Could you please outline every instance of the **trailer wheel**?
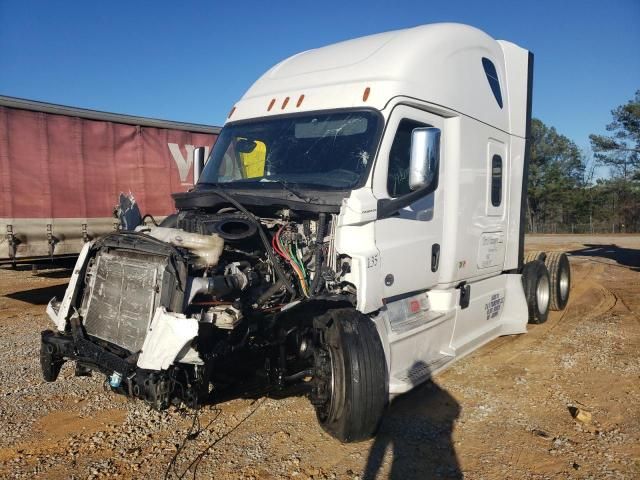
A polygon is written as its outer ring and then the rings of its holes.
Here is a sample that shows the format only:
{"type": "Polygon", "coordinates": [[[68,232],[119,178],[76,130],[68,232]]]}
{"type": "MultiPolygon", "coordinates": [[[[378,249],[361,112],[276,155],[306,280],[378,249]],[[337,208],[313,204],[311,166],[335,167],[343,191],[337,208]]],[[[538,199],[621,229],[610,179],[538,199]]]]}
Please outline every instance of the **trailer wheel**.
{"type": "Polygon", "coordinates": [[[550,274],[551,290],[550,309],[556,311],[562,310],[566,307],[569,297],[571,280],[570,265],[566,254],[562,252],[549,252],[546,257],[545,264],[550,274]]]}
{"type": "Polygon", "coordinates": [[[541,324],[545,322],[548,317],[551,293],[551,286],[549,272],[543,262],[539,260],[534,260],[525,264],[522,271],[522,281],[528,308],[529,323],[536,324],[541,324]]]}
{"type": "Polygon", "coordinates": [[[314,378],[311,400],[315,407],[318,420],[325,431],[342,442],[354,442],[364,440],[374,435],[378,428],[388,401],[388,383],[386,362],[380,338],[373,322],[366,316],[350,308],[333,310],[315,319],[314,324],[320,331],[320,340],[314,356],[314,378]]]}

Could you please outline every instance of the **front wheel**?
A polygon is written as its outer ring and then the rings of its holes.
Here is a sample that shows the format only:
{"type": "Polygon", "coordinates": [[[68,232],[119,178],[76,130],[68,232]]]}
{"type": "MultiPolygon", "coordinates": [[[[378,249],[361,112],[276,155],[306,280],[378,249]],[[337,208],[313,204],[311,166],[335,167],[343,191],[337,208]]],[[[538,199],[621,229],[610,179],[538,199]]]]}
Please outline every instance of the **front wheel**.
{"type": "Polygon", "coordinates": [[[316,319],[314,323],[320,335],[314,358],[314,381],[311,399],[316,409],[317,418],[322,427],[330,434],[342,442],[353,442],[365,440],[374,435],[378,428],[388,401],[388,377],[385,357],[380,338],[372,320],[357,311],[348,308],[333,310],[316,319]]]}

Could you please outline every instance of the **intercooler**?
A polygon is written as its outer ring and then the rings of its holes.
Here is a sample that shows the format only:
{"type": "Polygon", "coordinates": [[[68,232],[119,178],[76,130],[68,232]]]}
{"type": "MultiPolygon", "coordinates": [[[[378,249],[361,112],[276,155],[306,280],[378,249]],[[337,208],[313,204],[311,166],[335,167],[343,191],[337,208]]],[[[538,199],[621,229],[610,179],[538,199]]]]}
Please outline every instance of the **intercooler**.
{"type": "Polygon", "coordinates": [[[143,344],[146,333],[154,313],[159,304],[166,274],[168,258],[164,256],[120,250],[103,250],[96,255],[94,265],[89,270],[89,287],[85,292],[83,304],[87,306],[84,315],[84,326],[87,334],[124,348],[133,353],[139,352],[143,344]]]}

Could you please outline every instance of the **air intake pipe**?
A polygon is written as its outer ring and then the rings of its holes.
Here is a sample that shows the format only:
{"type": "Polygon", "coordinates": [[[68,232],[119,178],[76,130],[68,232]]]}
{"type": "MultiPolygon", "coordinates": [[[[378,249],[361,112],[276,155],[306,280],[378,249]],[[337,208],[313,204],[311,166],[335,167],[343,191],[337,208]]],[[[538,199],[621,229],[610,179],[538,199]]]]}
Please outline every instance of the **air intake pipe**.
{"type": "Polygon", "coordinates": [[[246,273],[239,271],[235,273],[224,275],[219,275],[207,278],[203,277],[189,277],[187,306],[192,302],[195,296],[199,294],[212,295],[218,298],[223,297],[235,291],[241,291],[254,284],[256,280],[256,274],[250,271],[246,273]]]}

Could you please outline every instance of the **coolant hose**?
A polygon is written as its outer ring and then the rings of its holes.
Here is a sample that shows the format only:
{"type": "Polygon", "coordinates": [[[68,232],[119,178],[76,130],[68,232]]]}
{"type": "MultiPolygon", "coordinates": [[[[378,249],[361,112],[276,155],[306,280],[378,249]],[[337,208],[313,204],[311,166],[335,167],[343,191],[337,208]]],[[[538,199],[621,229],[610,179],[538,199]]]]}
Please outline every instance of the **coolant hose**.
{"type": "Polygon", "coordinates": [[[284,282],[280,279],[279,279],[270,287],[257,299],[256,304],[259,306],[263,304],[284,287],[284,282]]]}
{"type": "Polygon", "coordinates": [[[280,279],[287,290],[295,298],[296,293],[294,288],[286,275],[277,259],[274,257],[271,244],[267,238],[262,225],[259,220],[240,203],[218,187],[213,186],[213,191],[218,195],[229,202],[253,221],[256,226],[261,240],[265,248],[268,257],[271,262],[278,277],[280,279]]]}

